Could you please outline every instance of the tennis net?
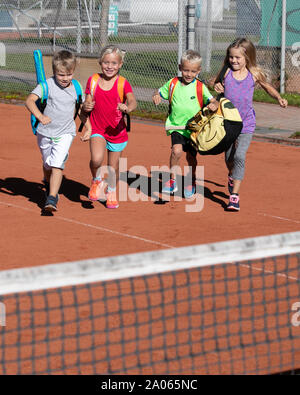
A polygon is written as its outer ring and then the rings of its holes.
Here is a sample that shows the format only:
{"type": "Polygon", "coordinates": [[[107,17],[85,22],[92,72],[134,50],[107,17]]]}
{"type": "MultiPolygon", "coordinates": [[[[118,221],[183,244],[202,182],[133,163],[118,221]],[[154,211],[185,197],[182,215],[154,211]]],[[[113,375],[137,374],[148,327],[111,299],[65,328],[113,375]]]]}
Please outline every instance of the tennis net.
{"type": "Polygon", "coordinates": [[[165,250],[5,271],[0,272],[0,300],[2,308],[2,325],[0,329],[0,375],[9,374],[211,374],[273,374],[300,369],[300,232],[283,234],[165,250]]]}

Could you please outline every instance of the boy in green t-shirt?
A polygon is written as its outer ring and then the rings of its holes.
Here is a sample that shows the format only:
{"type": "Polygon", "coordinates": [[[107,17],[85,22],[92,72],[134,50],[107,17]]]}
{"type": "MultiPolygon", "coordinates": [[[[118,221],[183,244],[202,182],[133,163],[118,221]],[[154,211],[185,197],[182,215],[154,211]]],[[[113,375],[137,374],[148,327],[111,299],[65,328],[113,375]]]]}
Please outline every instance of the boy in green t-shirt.
{"type": "Polygon", "coordinates": [[[183,77],[176,77],[170,80],[157,91],[153,94],[152,98],[155,105],[160,104],[162,99],[169,101],[170,109],[165,126],[168,135],[171,135],[172,146],[170,158],[170,163],[171,179],[166,182],[162,190],[163,193],[174,193],[178,190],[176,180],[176,167],[179,166],[182,153],[186,151],[186,158],[191,171],[191,185],[185,186],[184,191],[185,198],[191,198],[195,192],[195,177],[197,164],[196,151],[189,143],[189,130],[183,128],[180,131],[179,127],[184,127],[187,123],[203,106],[207,106],[211,111],[216,111],[218,107],[218,103],[210,93],[207,87],[196,78],[201,69],[201,57],[198,52],[191,50],[187,50],[182,56],[179,68],[183,77]]]}

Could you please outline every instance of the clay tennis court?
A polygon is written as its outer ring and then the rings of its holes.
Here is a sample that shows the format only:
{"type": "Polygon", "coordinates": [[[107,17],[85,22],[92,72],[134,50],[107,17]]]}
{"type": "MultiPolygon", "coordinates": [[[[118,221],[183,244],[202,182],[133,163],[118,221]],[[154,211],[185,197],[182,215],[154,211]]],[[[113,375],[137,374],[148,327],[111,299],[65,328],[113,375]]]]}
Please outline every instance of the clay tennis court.
{"type": "MultiPolygon", "coordinates": [[[[89,143],[82,143],[78,137],[74,140],[66,167],[57,213],[52,217],[41,216],[41,208],[44,203],[44,193],[42,189],[42,165],[39,151],[30,127],[29,114],[24,106],[1,104],[0,186],[1,234],[1,270],[38,265],[168,248],[295,231],[299,230],[300,220],[299,148],[295,147],[252,141],[247,155],[245,179],[241,189],[241,211],[237,213],[226,212],[225,207],[228,201],[227,174],[222,156],[198,157],[198,164],[204,166],[204,208],[199,212],[186,212],[186,208],[196,202],[176,201],[172,198],[165,204],[155,204],[151,191],[141,191],[144,201],[121,201],[119,209],[109,210],[102,204],[89,202],[87,195],[91,179],[89,171],[89,143]]],[[[132,123],[132,130],[123,157],[127,159],[127,169],[121,170],[121,184],[130,191],[138,173],[133,166],[141,166],[147,170],[149,178],[151,167],[169,165],[170,140],[165,134],[163,126],[136,121],[132,123]]]]}
{"type": "MultiPolygon", "coordinates": [[[[120,186],[132,197],[141,194],[137,201],[120,201],[119,210],[108,210],[101,202],[93,203],[88,200],[87,195],[90,183],[88,144],[81,142],[78,135],[72,146],[66,168],[57,212],[52,216],[42,216],[44,197],[40,154],[29,124],[29,114],[24,106],[0,104],[2,130],[0,150],[1,270],[20,268],[165,249],[259,236],[298,231],[300,222],[299,193],[299,147],[253,141],[247,155],[246,174],[241,191],[241,211],[237,213],[227,212],[225,208],[228,200],[227,175],[222,155],[214,157],[198,157],[198,164],[204,166],[204,179],[197,179],[198,187],[204,186],[204,198],[198,200],[199,212],[187,212],[196,202],[173,197],[163,204],[156,204],[159,193],[146,187],[151,184],[151,172],[157,177],[154,167],[167,165],[170,151],[170,140],[165,134],[163,125],[144,121],[133,121],[128,145],[122,158],[127,160],[127,166],[122,166],[120,186]],[[143,182],[139,188],[139,180],[143,182]]],[[[118,335],[113,317],[117,304],[132,304],[131,291],[145,287],[137,278],[137,286],[130,282],[119,286],[122,291],[122,299],[113,300],[108,309],[112,316],[110,324],[112,342],[118,341],[118,335]]],[[[100,362],[99,369],[106,373],[127,371],[134,374],[142,372],[134,367],[136,356],[131,356],[122,368],[122,362],[114,361],[108,369],[108,362],[100,362]]],[[[293,276],[288,288],[291,296],[297,301],[299,289],[297,283],[299,261],[293,257],[288,267],[293,276]]],[[[182,362],[172,362],[175,372],[183,362],[186,373],[194,371],[189,365],[189,348],[183,345],[177,356],[182,362]]],[[[63,370],[68,373],[90,373],[94,371],[89,367],[89,354],[82,352],[85,368],[78,370],[78,363],[72,368],[63,370]]],[[[284,298],[286,289],[271,276],[266,295],[271,298],[274,286],[279,286],[277,298],[284,298]]],[[[22,353],[27,359],[21,367],[24,374],[32,372],[31,350],[25,347],[22,353]]],[[[58,373],[62,365],[55,356],[62,344],[53,344],[53,370],[58,373]]],[[[86,316],[88,308],[84,303],[86,290],[79,290],[78,297],[83,300],[79,314],[82,318],[86,316]]],[[[185,296],[185,274],[179,274],[176,280],[165,279],[165,283],[183,284],[182,292],[185,296]]],[[[189,274],[198,296],[197,279],[202,276],[204,280],[210,275],[193,272],[189,274]]],[[[151,299],[155,310],[157,303],[155,292],[161,286],[155,277],[149,284],[153,283],[154,294],[151,299]]],[[[184,328],[188,306],[183,301],[179,317],[184,328]]],[[[147,301],[142,300],[138,320],[143,323],[147,301]]],[[[260,289],[252,296],[245,296],[245,314],[249,313],[248,301],[253,297],[260,298],[260,289]]],[[[119,355],[124,346],[115,343],[110,351],[111,355],[119,355]]],[[[225,352],[222,357],[224,373],[229,373],[225,363],[233,356],[225,352]]],[[[115,285],[109,283],[107,292],[99,290],[99,294],[114,295],[115,285]]],[[[284,340],[281,347],[290,355],[291,341],[284,340]]],[[[164,313],[171,314],[164,325],[172,327],[173,321],[171,308],[164,313]]],[[[270,359],[265,357],[260,361],[262,371],[266,370],[270,359]]],[[[147,348],[147,343],[156,344],[148,338],[140,341],[141,349],[147,348]]],[[[7,361],[15,361],[16,349],[11,350],[11,354],[6,355],[7,361]]],[[[168,340],[173,344],[182,342],[179,337],[170,335],[168,340]]],[[[37,307],[45,303],[39,293],[34,303],[37,307]]],[[[5,373],[15,373],[16,362],[12,362],[5,373]]],[[[52,315],[59,308],[53,295],[52,315]]],[[[249,343],[248,354],[253,351],[250,338],[246,336],[244,341],[249,343]]],[[[142,374],[161,373],[145,367],[142,374]]],[[[210,340],[214,329],[210,324],[206,330],[210,340]]],[[[64,299],[66,303],[73,298],[66,289],[64,299]]],[[[278,345],[276,341],[272,350],[275,359],[278,352],[278,345]]],[[[284,272],[287,264],[280,262],[278,270],[284,272]]],[[[225,275],[224,269],[220,268],[219,278],[222,282],[225,275]]],[[[5,338],[14,344],[16,333],[5,338]]],[[[74,365],[71,354],[63,361],[74,365]]],[[[91,339],[82,339],[84,351],[91,339]]],[[[272,316],[278,317],[278,309],[267,312],[272,316]]],[[[105,329],[103,337],[98,339],[100,346],[107,336],[105,329]]],[[[54,317],[53,334],[59,331],[54,317]]],[[[252,284],[248,283],[240,289],[246,292],[252,284]]],[[[42,328],[36,335],[43,340],[44,333],[42,328]]],[[[251,357],[250,362],[250,371],[257,362],[251,357]]],[[[24,320],[24,325],[30,321],[26,310],[24,320]]],[[[157,328],[159,336],[156,340],[159,344],[164,343],[157,328]]],[[[40,365],[41,372],[46,370],[46,362],[40,365]]],[[[211,304],[213,297],[209,290],[207,297],[211,304]]],[[[238,374],[240,363],[237,359],[235,370],[238,374]]],[[[284,366],[292,366],[288,356],[284,366]]],[[[123,323],[130,322],[132,318],[128,315],[123,323]]],[[[274,274],[271,261],[267,267],[274,274]]],[[[97,299],[94,303],[100,307],[102,302],[97,299]]],[[[132,335],[130,326],[127,333],[130,339],[132,335]]],[[[146,366],[150,355],[145,353],[146,366]]],[[[284,305],[279,308],[287,310],[290,306],[284,305]]],[[[159,363],[160,352],[156,351],[156,356],[159,363]]],[[[285,335],[285,328],[277,333],[285,335]]],[[[244,267],[244,271],[249,274],[249,267],[244,267]]],[[[268,281],[260,279],[265,287],[268,281]]],[[[201,355],[198,364],[204,364],[201,355]]],[[[162,363],[162,373],[167,370],[162,363]]],[[[236,307],[233,295],[232,307],[236,307]]],[[[227,273],[236,273],[234,268],[227,273]]],[[[236,286],[233,277],[231,286],[236,286]]],[[[24,333],[25,338],[33,335],[24,333]]],[[[168,352],[177,354],[171,348],[168,352]]],[[[220,297],[220,307],[224,298],[220,297]]],[[[224,295],[224,283],[221,288],[224,295]]],[[[263,317],[260,324],[264,326],[263,317]]],[[[264,331],[261,326],[261,337],[264,331]]],[[[210,349],[210,341],[206,345],[210,349]]],[[[197,330],[194,335],[199,336],[197,330]]]]}

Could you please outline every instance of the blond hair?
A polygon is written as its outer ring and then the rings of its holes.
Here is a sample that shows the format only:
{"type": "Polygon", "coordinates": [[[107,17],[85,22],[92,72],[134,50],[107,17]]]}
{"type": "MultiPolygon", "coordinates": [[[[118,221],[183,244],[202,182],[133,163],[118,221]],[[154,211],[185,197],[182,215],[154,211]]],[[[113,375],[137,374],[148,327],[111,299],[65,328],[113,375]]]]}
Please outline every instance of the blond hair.
{"type": "Polygon", "coordinates": [[[103,48],[100,54],[99,59],[99,61],[100,65],[106,55],[114,53],[114,54],[118,55],[120,59],[120,63],[123,63],[125,55],[125,51],[122,50],[118,47],[114,45],[107,45],[107,46],[103,48]]]}
{"type": "Polygon", "coordinates": [[[202,61],[202,59],[200,53],[196,51],[192,50],[187,50],[182,54],[181,61],[181,65],[183,65],[183,63],[187,61],[193,63],[198,63],[200,68],[202,61]]]}
{"type": "Polygon", "coordinates": [[[60,50],[62,51],[55,52],[52,59],[52,65],[53,73],[54,73],[58,70],[64,69],[68,71],[69,72],[74,71],[76,66],[76,56],[71,52],[67,50],[60,50]]]}
{"type": "Polygon", "coordinates": [[[262,68],[257,65],[256,60],[256,49],[253,43],[249,39],[245,38],[237,38],[233,43],[229,45],[226,52],[226,56],[224,61],[224,65],[230,66],[229,58],[230,54],[230,50],[233,48],[240,49],[245,57],[246,61],[246,66],[250,73],[255,77],[256,81],[267,82],[267,74],[262,68]]]}

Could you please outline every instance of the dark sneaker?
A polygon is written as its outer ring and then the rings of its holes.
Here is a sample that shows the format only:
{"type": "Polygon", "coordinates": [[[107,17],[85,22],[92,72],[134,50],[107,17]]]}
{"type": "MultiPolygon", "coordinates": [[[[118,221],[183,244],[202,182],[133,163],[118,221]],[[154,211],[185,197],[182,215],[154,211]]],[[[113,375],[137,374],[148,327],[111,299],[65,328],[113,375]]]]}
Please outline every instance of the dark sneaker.
{"type": "Polygon", "coordinates": [[[233,190],[233,186],[234,186],[233,182],[233,178],[232,177],[228,175],[228,191],[230,195],[232,194],[233,190]]]}
{"type": "Polygon", "coordinates": [[[55,197],[51,195],[50,194],[47,198],[44,208],[44,210],[48,211],[49,212],[57,211],[58,194],[56,197],[55,197]]]}
{"type": "Polygon", "coordinates": [[[176,181],[172,179],[170,179],[170,180],[166,182],[162,190],[162,193],[167,193],[171,194],[177,192],[177,190],[178,190],[176,181]]]}
{"type": "Polygon", "coordinates": [[[239,196],[235,194],[231,194],[233,195],[230,195],[229,202],[227,206],[227,210],[232,211],[238,211],[240,210],[239,201],[239,196]]]}

